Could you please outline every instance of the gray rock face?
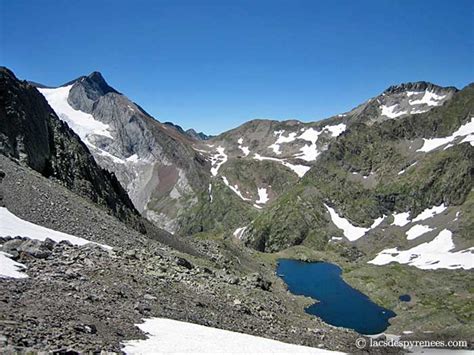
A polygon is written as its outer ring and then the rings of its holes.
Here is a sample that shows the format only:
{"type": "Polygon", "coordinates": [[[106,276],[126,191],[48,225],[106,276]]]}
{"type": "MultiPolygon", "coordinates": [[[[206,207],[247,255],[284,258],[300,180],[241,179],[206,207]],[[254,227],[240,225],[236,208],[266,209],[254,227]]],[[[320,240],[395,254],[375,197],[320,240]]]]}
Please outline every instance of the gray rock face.
{"type": "Polygon", "coordinates": [[[26,82],[19,81],[12,72],[5,68],[0,68],[0,153],[7,156],[17,159],[46,177],[52,177],[61,181],[69,188],[75,192],[105,207],[116,216],[123,220],[138,225],[138,214],[128,196],[113,174],[99,167],[86,147],[79,138],[65,123],[60,120],[37,89],[26,82]]]}
{"type": "MultiPolygon", "coordinates": [[[[147,114],[143,109],[109,86],[99,73],[95,72],[67,84],[71,85],[67,99],[67,103],[76,110],[92,115],[92,119],[107,126],[107,134],[97,134],[93,132],[82,138],[99,164],[116,175],[121,184],[125,187],[135,207],[147,218],[160,227],[172,232],[177,230],[179,216],[185,208],[191,206],[197,201],[196,192],[206,188],[206,162],[192,148],[192,139],[169,126],[160,123],[147,114]]],[[[61,108],[53,105],[54,109],[61,112],[61,108]]]]}

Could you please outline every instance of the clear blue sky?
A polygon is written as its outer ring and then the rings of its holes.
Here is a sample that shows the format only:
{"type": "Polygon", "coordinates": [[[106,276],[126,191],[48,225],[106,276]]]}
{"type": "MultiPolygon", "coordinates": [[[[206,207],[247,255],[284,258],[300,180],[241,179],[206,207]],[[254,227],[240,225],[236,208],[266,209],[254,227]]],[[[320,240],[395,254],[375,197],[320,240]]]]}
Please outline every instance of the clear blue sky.
{"type": "Polygon", "coordinates": [[[325,0],[168,0],[164,1],[50,0],[0,0],[0,62],[14,70],[18,77],[52,85],[58,85],[95,70],[101,71],[110,85],[130,97],[161,121],[172,121],[186,128],[192,127],[213,134],[232,128],[252,118],[316,120],[346,111],[382,91],[390,85],[408,81],[427,80],[438,84],[462,87],[473,80],[474,44],[474,1],[400,0],[325,0]]]}

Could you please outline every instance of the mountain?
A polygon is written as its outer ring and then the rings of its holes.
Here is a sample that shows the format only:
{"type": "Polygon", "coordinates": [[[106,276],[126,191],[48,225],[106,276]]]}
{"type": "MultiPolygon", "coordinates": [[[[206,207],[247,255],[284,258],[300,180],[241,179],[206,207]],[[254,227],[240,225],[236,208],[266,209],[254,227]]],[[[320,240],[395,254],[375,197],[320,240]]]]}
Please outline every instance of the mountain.
{"type": "Polygon", "coordinates": [[[137,222],[138,214],[127,194],[113,174],[99,167],[91,156],[87,147],[75,133],[63,122],[59,119],[41,94],[29,83],[19,81],[12,72],[1,66],[0,76],[0,153],[19,160],[46,177],[51,177],[61,181],[72,190],[105,207],[122,220],[128,220],[137,222]]]}
{"type": "Polygon", "coordinates": [[[51,89],[39,89],[62,120],[66,122],[81,138],[101,166],[115,174],[120,182],[126,189],[134,205],[141,214],[158,226],[172,232],[177,232],[177,221],[183,210],[195,204],[197,200],[197,191],[207,188],[207,163],[192,147],[194,140],[184,133],[157,121],[136,104],[108,85],[100,73],[94,72],[89,75],[78,78],[60,87],[51,89]]]}
{"type": "MultiPolygon", "coordinates": [[[[295,306],[295,297],[290,295],[274,273],[272,263],[254,257],[253,252],[241,245],[214,240],[171,237],[155,229],[140,217],[114,176],[98,166],[88,147],[95,149],[96,138],[106,132],[104,126],[74,112],[63,111],[62,121],[34,86],[17,79],[11,71],[1,68],[0,73],[0,296],[1,331],[0,350],[9,353],[62,352],[122,352],[124,343],[130,344],[150,336],[135,325],[147,318],[158,318],[198,324],[212,332],[211,327],[320,348],[351,351],[358,335],[353,331],[334,328],[304,313],[303,307],[295,306]],[[64,120],[73,118],[70,125],[82,123],[77,130],[84,139],[84,144],[64,120]]],[[[304,305],[307,300],[298,297],[296,305],[304,305]]],[[[120,95],[109,91],[106,95],[120,95]]]]}
{"type": "Polygon", "coordinates": [[[153,317],[169,318],[301,344],[354,353],[356,332],[331,326],[303,312],[311,301],[289,293],[274,271],[280,257],[338,264],[344,280],[378,304],[397,313],[386,332],[408,339],[469,339],[472,332],[471,294],[465,285],[472,285],[474,212],[474,83],[460,90],[424,82],[408,83],[391,87],[348,112],[317,122],[254,120],[207,140],[197,140],[172,123],[161,123],[106,82],[98,71],[56,88],[35,88],[3,67],[0,78],[0,262],[0,313],[5,316],[0,345],[12,351],[56,350],[119,351],[123,342],[145,336],[134,324],[153,317]],[[411,294],[412,302],[401,302],[399,295],[411,294]],[[156,228],[165,227],[172,235],[156,228]]]}
{"type": "Polygon", "coordinates": [[[174,128],[182,134],[186,135],[196,140],[208,140],[214,136],[211,136],[204,134],[206,133],[201,132],[197,132],[193,129],[189,129],[185,131],[182,127],[178,125],[171,122],[164,122],[164,124],[170,126],[174,128]]]}

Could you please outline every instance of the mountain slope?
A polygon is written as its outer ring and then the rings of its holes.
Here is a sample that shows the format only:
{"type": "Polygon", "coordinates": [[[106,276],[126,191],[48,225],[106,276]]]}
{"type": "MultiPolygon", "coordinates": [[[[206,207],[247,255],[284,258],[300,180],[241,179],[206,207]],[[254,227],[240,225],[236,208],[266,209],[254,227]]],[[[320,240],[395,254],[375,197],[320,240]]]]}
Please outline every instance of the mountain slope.
{"type": "Polygon", "coordinates": [[[192,148],[192,139],[166,124],[161,124],[150,116],[139,106],[109,86],[98,71],[87,76],[81,77],[58,88],[48,89],[39,89],[59,116],[63,120],[78,134],[91,151],[95,158],[102,167],[115,173],[118,179],[127,190],[136,208],[147,218],[158,226],[172,232],[178,231],[178,218],[184,209],[196,203],[196,193],[207,188],[206,163],[192,148]]]}
{"type": "Polygon", "coordinates": [[[46,177],[52,177],[61,181],[70,189],[109,209],[112,213],[121,219],[133,223],[138,223],[139,216],[127,194],[113,174],[99,167],[90,154],[87,148],[75,134],[59,119],[41,94],[32,86],[26,82],[20,82],[8,69],[1,67],[0,72],[0,153],[18,159],[46,177]]]}
{"type": "Polygon", "coordinates": [[[316,164],[293,189],[286,192],[284,196],[258,217],[246,231],[247,242],[258,249],[273,251],[304,242],[305,238],[318,239],[323,246],[333,236],[328,209],[323,205],[335,206],[339,216],[349,219],[354,226],[368,229],[375,219],[392,214],[409,212],[411,216],[416,216],[426,209],[443,204],[447,206],[462,206],[473,186],[474,155],[472,144],[473,136],[474,86],[470,85],[454,95],[452,99],[444,105],[425,113],[376,123],[355,123],[322,153],[316,164]],[[441,140],[440,136],[453,138],[441,140]],[[439,148],[434,147],[440,142],[439,148]]]}

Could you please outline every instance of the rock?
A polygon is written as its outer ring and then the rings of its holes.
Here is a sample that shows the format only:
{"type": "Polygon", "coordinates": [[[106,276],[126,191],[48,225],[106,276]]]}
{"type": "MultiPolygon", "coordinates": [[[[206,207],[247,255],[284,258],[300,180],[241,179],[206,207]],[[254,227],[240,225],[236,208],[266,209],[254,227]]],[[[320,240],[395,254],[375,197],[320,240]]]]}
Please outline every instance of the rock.
{"type": "Polygon", "coordinates": [[[146,294],[142,297],[146,300],[154,300],[158,299],[156,297],[149,294],[146,294]]]}
{"type": "Polygon", "coordinates": [[[29,240],[25,241],[20,245],[17,248],[19,252],[22,252],[32,256],[36,258],[42,259],[47,258],[50,254],[51,256],[51,250],[49,250],[46,246],[46,244],[41,241],[32,239],[33,240],[29,240]]]}
{"type": "Polygon", "coordinates": [[[175,262],[178,266],[181,266],[186,268],[190,270],[191,268],[192,270],[193,266],[187,259],[180,257],[176,257],[175,262]]]}
{"type": "Polygon", "coordinates": [[[247,284],[254,287],[259,288],[263,289],[261,290],[269,291],[272,283],[269,281],[263,278],[263,276],[259,273],[252,273],[254,274],[247,275],[246,278],[247,284]]]}

